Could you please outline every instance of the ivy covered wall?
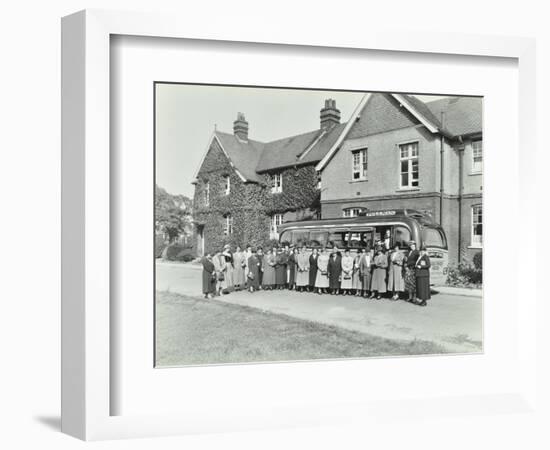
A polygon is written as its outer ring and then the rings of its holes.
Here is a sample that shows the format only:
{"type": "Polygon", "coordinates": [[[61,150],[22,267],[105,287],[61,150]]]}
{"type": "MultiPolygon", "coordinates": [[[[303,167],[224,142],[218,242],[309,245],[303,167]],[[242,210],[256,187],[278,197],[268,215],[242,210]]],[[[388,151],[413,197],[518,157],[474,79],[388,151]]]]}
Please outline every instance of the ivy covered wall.
{"type": "Polygon", "coordinates": [[[197,230],[203,226],[204,252],[214,252],[220,250],[228,242],[234,249],[237,245],[243,248],[247,245],[258,246],[266,246],[269,241],[271,216],[277,213],[284,213],[284,221],[315,219],[320,210],[320,192],[317,186],[317,175],[313,165],[285,169],[281,171],[283,178],[282,193],[271,194],[269,173],[263,174],[264,184],[243,182],[233,168],[217,142],[213,141],[199,172],[194,196],[195,252],[199,252],[197,230]],[[229,235],[224,235],[225,218],[229,213],[233,219],[233,232],[229,235]],[[225,194],[226,176],[230,176],[230,194],[225,194]],[[209,205],[205,205],[205,191],[207,182],[209,186],[209,205]]]}

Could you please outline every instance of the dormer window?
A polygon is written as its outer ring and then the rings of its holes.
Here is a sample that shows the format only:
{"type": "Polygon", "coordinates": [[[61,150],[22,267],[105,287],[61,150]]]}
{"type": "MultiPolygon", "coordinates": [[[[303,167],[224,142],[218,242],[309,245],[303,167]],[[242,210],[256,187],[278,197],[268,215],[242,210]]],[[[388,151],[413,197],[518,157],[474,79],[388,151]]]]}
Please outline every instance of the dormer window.
{"type": "Polygon", "coordinates": [[[282,176],[281,172],[276,174],[270,175],[271,192],[274,193],[281,193],[282,191],[282,176]]]}

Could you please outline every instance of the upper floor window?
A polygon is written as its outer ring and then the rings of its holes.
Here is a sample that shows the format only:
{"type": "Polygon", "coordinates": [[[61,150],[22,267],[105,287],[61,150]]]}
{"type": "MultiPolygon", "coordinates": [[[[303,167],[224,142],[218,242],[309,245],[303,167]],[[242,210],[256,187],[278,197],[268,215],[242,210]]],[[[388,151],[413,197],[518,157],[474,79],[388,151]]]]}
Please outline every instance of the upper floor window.
{"type": "Polygon", "coordinates": [[[483,149],[482,140],[477,140],[472,142],[472,172],[476,173],[477,172],[482,172],[483,166],[483,149]]]}
{"type": "Polygon", "coordinates": [[[204,200],[205,206],[209,206],[210,202],[210,183],[208,182],[205,183],[204,192],[204,200]]]}
{"type": "Polygon", "coordinates": [[[367,149],[361,149],[352,151],[352,180],[367,180],[368,156],[367,149]]]}
{"type": "Polygon", "coordinates": [[[224,185],[225,187],[224,192],[225,190],[225,195],[229,195],[231,186],[230,183],[230,177],[229,175],[224,177],[226,178],[224,179],[225,183],[224,185]]]}
{"type": "Polygon", "coordinates": [[[271,191],[273,193],[281,193],[282,191],[282,176],[281,172],[276,174],[270,175],[271,191]]]}
{"type": "Polygon", "coordinates": [[[322,188],[322,179],[320,175],[318,175],[317,180],[317,186],[316,184],[317,189],[321,190],[322,188]]]}
{"type": "Polygon", "coordinates": [[[228,214],[229,215],[225,216],[224,235],[229,235],[233,233],[233,219],[232,215],[228,214]]]}
{"type": "Polygon", "coordinates": [[[482,205],[474,205],[472,208],[472,226],[471,247],[481,247],[483,239],[482,238],[482,205]]]}
{"type": "Polygon", "coordinates": [[[400,188],[411,188],[419,186],[419,177],[418,142],[410,143],[399,145],[400,153],[400,188]]]}
{"type": "Polygon", "coordinates": [[[356,207],[352,208],[349,208],[343,209],[343,217],[358,217],[360,213],[364,211],[364,208],[356,207]]]}
{"type": "Polygon", "coordinates": [[[271,233],[277,233],[278,227],[280,225],[283,223],[283,214],[277,213],[278,214],[273,214],[271,217],[271,233]]]}

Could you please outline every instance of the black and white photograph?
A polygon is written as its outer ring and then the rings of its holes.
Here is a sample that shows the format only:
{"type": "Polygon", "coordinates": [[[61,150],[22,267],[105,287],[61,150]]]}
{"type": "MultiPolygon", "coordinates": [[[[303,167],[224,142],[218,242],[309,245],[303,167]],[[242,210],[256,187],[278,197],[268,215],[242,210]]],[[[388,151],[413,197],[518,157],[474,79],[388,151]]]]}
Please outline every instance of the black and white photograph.
{"type": "Polygon", "coordinates": [[[155,83],[155,362],[157,367],[353,358],[474,353],[482,353],[483,135],[483,101],[482,97],[375,92],[330,91],[239,86],[155,83]]]}

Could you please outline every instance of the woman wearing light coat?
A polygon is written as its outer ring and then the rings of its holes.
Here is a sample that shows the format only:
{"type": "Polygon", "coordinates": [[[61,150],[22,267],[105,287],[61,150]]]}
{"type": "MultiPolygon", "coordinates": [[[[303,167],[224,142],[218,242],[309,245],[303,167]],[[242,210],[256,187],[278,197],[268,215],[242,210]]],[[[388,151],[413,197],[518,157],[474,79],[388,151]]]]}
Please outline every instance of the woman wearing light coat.
{"type": "Polygon", "coordinates": [[[405,291],[405,285],[403,275],[403,267],[405,262],[405,258],[402,252],[400,251],[398,242],[396,243],[393,250],[390,254],[389,258],[388,281],[388,291],[393,292],[392,300],[399,300],[399,293],[405,291]]]}
{"type": "Polygon", "coordinates": [[[326,249],[322,249],[320,254],[317,258],[317,273],[315,283],[315,287],[318,294],[326,293],[326,290],[329,286],[328,268],[329,256],[327,253],[326,249]]]}
{"type": "Polygon", "coordinates": [[[350,254],[349,249],[346,249],[343,256],[341,260],[341,269],[342,267],[340,288],[342,291],[343,295],[351,294],[351,290],[353,287],[353,258],[350,254]]]}
{"type": "Polygon", "coordinates": [[[275,269],[276,257],[272,250],[268,249],[266,254],[263,258],[263,270],[264,268],[262,283],[264,289],[272,290],[275,285],[275,269]]]}
{"type": "Polygon", "coordinates": [[[298,249],[298,253],[296,258],[297,262],[296,287],[297,290],[302,292],[307,290],[307,286],[309,285],[309,256],[306,252],[305,247],[298,249]]]}
{"type": "Polygon", "coordinates": [[[245,288],[246,284],[245,271],[246,264],[245,260],[245,256],[240,247],[237,247],[235,252],[233,255],[233,263],[234,267],[233,274],[233,283],[237,289],[241,289],[245,288]]]}

